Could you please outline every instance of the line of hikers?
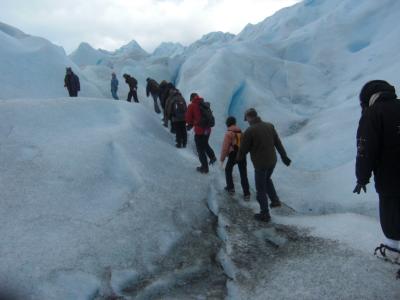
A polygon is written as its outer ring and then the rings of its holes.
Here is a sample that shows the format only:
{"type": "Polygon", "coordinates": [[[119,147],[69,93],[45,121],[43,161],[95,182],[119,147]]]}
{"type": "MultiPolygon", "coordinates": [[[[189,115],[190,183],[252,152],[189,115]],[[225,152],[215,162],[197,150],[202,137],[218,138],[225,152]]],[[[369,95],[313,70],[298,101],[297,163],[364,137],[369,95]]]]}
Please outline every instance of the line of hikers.
{"type": "MultiPolygon", "coordinates": [[[[353,192],[359,194],[362,190],[366,192],[366,186],[374,173],[376,189],[379,195],[380,221],[386,242],[376,249],[385,259],[390,255],[395,256],[395,261],[400,264],[400,108],[400,104],[393,86],[382,80],[373,80],[364,85],[359,96],[362,113],[357,134],[357,152],[356,168],[357,184],[353,192]]],[[[250,153],[255,172],[256,197],[260,206],[260,213],[255,215],[256,219],[266,222],[270,221],[267,196],[271,199],[270,207],[277,207],[281,205],[280,201],[271,178],[277,161],[276,149],[284,164],[288,167],[291,163],[273,125],[261,120],[255,109],[251,108],[245,112],[244,118],[249,124],[249,128],[243,133],[236,123],[236,119],[230,115],[226,120],[227,129],[221,149],[220,162],[222,166],[227,157],[225,169],[226,185],[225,190],[230,194],[234,194],[235,190],[232,175],[234,165],[238,165],[244,197],[245,201],[250,199],[250,194],[247,170],[246,154],[250,153]]],[[[211,128],[216,124],[209,103],[195,93],[190,94],[190,104],[186,107],[186,101],[177,88],[171,83],[164,81],[159,84],[153,79],[147,78],[146,94],[154,99],[154,109],[156,113],[162,113],[157,101],[159,98],[163,113],[163,123],[167,128],[170,122],[171,132],[176,134],[176,148],[185,148],[187,144],[187,132],[194,128],[194,138],[199,159],[201,164],[196,170],[205,175],[209,172],[209,165],[213,165],[217,160],[214,151],[209,144],[211,128]]],[[[72,72],[71,68],[67,68],[65,84],[71,96],[75,98],[80,89],[78,77],[72,72]]],[[[137,80],[129,75],[124,73],[125,80],[130,88],[127,101],[131,101],[132,96],[137,103],[137,80]]],[[[111,84],[111,91],[114,98],[117,99],[118,80],[113,72],[111,84]]]]}

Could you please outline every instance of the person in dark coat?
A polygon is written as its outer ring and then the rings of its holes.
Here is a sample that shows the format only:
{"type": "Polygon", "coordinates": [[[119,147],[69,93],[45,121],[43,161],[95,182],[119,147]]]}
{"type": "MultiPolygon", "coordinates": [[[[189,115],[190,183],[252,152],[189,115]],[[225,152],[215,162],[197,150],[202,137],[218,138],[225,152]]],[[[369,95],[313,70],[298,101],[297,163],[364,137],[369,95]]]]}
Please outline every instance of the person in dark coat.
{"type": "Polygon", "coordinates": [[[111,92],[112,96],[115,100],[119,100],[117,93],[118,87],[118,85],[119,83],[115,73],[113,71],[112,75],[111,84],[111,92]]]}
{"type": "Polygon", "coordinates": [[[194,126],[195,139],[195,143],[201,165],[195,169],[202,174],[207,174],[209,171],[209,164],[212,165],[217,161],[214,151],[209,144],[209,140],[211,133],[211,128],[208,127],[206,128],[200,126],[201,117],[200,102],[205,100],[196,93],[192,93],[190,97],[191,102],[188,107],[186,115],[186,121],[189,130],[194,126]],[[208,164],[207,157],[210,159],[208,164]]]}
{"type": "Polygon", "coordinates": [[[154,101],[154,109],[157,114],[160,114],[161,112],[157,101],[159,96],[159,85],[154,79],[148,78],[145,80],[147,81],[146,92],[147,97],[149,97],[150,93],[154,101]]]}
{"type": "Polygon", "coordinates": [[[257,195],[257,200],[260,206],[260,213],[254,215],[255,219],[266,222],[270,222],[270,216],[268,206],[268,201],[267,194],[271,201],[271,207],[277,207],[281,205],[280,201],[277,194],[271,177],[277,162],[277,157],[275,149],[278,151],[284,164],[289,167],[291,161],[288,157],[274,126],[270,123],[262,121],[253,107],[245,112],[245,120],[251,125],[245,132],[242,139],[238,155],[238,161],[243,161],[247,153],[250,152],[251,159],[253,163],[255,171],[255,180],[257,195]]]}
{"type": "Polygon", "coordinates": [[[68,91],[70,97],[77,97],[80,90],[80,84],[79,77],[75,74],[73,72],[71,68],[67,66],[66,70],[66,74],[64,80],[64,87],[66,87],[68,91]]]}
{"type": "Polygon", "coordinates": [[[186,148],[187,142],[187,131],[186,127],[185,116],[187,111],[187,107],[186,102],[184,98],[181,94],[179,90],[175,89],[170,89],[170,96],[167,101],[165,109],[165,120],[171,120],[171,125],[176,135],[176,148],[186,148]]]}
{"type": "Polygon", "coordinates": [[[129,91],[127,99],[128,102],[131,102],[133,96],[134,102],[138,103],[139,101],[137,95],[137,80],[133,77],[127,74],[124,74],[123,77],[125,78],[125,82],[127,83],[129,87],[129,91]]]}
{"type": "Polygon", "coordinates": [[[168,82],[164,80],[160,83],[159,90],[159,97],[161,106],[164,111],[165,109],[165,105],[168,98],[170,89],[174,89],[175,88],[173,84],[168,82]]]}
{"type": "Polygon", "coordinates": [[[362,115],[360,119],[357,134],[357,145],[356,172],[357,184],[353,192],[359,194],[362,190],[366,193],[366,186],[369,182],[373,172],[375,183],[375,187],[379,197],[379,201],[380,221],[383,232],[386,238],[386,242],[378,247],[384,257],[386,250],[394,251],[398,256],[400,236],[400,100],[398,100],[394,87],[387,82],[382,80],[376,80],[366,83],[362,89],[359,97],[362,110],[362,115]]]}

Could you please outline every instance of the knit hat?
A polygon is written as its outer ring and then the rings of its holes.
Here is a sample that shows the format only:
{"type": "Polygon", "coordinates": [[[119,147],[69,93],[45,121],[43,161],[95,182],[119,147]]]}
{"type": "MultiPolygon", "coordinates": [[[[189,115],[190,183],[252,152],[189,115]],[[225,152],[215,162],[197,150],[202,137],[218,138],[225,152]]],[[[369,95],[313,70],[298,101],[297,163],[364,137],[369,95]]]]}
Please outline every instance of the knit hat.
{"type": "Polygon", "coordinates": [[[396,95],[395,88],[387,82],[383,80],[374,80],[365,84],[360,93],[359,97],[360,101],[360,105],[363,107],[367,107],[369,106],[369,102],[372,96],[377,93],[385,93],[393,95],[393,99],[394,98],[398,97],[396,95]]]}

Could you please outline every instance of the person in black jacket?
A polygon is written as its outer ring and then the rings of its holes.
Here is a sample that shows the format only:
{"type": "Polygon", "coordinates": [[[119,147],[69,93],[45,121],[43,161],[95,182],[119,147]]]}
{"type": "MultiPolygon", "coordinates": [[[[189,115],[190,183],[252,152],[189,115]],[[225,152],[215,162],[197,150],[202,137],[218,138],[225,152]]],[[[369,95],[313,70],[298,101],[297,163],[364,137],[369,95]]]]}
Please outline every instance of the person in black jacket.
{"type": "Polygon", "coordinates": [[[133,96],[134,102],[138,103],[139,101],[137,95],[137,80],[133,77],[127,74],[123,74],[124,79],[125,77],[125,82],[127,83],[129,87],[129,91],[127,99],[128,103],[129,101],[130,103],[133,96]]]}
{"type": "Polygon", "coordinates": [[[386,256],[387,250],[398,255],[400,236],[400,102],[397,97],[394,87],[385,81],[381,80],[375,80],[367,83],[362,89],[360,95],[360,102],[362,110],[362,114],[357,133],[357,149],[356,170],[357,184],[353,192],[359,194],[362,190],[366,193],[366,187],[373,172],[375,183],[375,187],[379,197],[380,222],[383,232],[388,240],[378,248],[383,256],[386,256]]]}
{"type": "Polygon", "coordinates": [[[70,97],[77,97],[80,90],[80,84],[79,77],[75,74],[73,72],[71,68],[67,66],[66,70],[66,74],[64,80],[64,87],[66,87],[68,91],[70,97]]]}
{"type": "Polygon", "coordinates": [[[151,95],[154,101],[154,109],[157,114],[160,114],[161,112],[157,100],[159,96],[159,85],[154,79],[148,78],[145,80],[147,81],[146,92],[146,96],[149,97],[151,93],[151,95]]]}

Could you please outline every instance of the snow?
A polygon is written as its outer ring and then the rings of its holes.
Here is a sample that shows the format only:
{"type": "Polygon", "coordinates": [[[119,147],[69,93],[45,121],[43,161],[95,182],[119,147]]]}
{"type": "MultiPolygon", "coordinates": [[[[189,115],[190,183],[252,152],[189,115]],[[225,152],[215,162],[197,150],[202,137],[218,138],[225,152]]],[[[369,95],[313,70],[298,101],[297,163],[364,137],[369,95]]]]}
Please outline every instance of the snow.
{"type": "MultiPolygon", "coordinates": [[[[360,113],[358,94],[363,84],[372,79],[385,79],[399,88],[400,55],[396,48],[400,41],[400,31],[395,27],[400,11],[400,1],[307,0],[282,10],[257,25],[248,25],[239,35],[219,32],[211,33],[185,48],[179,44],[164,43],[149,55],[134,41],[112,53],[96,50],[84,43],[68,58],[63,49],[43,39],[30,36],[10,26],[0,23],[0,68],[8,71],[0,74],[0,141],[0,185],[1,213],[0,280],[11,286],[13,282],[34,293],[37,299],[44,295],[59,299],[90,297],[97,293],[122,293],[126,285],[139,285],[143,274],[159,274],[141,291],[142,298],[170,288],[177,274],[151,273],[158,268],[157,261],[190,231],[198,232],[211,210],[218,219],[217,234],[223,245],[216,256],[228,277],[228,298],[242,299],[251,294],[253,300],[277,297],[318,299],[331,296],[327,293],[339,285],[341,297],[374,299],[382,292],[390,296],[398,294],[389,277],[391,268],[372,261],[371,251],[383,239],[378,220],[377,197],[371,182],[367,195],[352,195],[354,184],[355,135],[360,113]],[[225,129],[225,117],[234,115],[242,129],[246,128],[242,113],[249,107],[255,107],[263,119],[274,124],[293,163],[289,168],[278,162],[273,178],[280,198],[299,214],[283,216],[274,212],[273,221],[276,226],[293,226],[315,238],[301,237],[293,243],[291,231],[284,234],[270,228],[257,228],[241,220],[251,212],[233,212],[234,204],[220,203],[224,180],[222,172],[213,172],[209,178],[192,173],[197,163],[192,147],[181,151],[174,150],[172,138],[160,125],[159,117],[152,114],[152,100],[145,97],[146,77],[174,82],[187,100],[191,92],[197,92],[211,103],[217,121],[210,140],[214,150],[219,153],[225,129]],[[289,253],[276,264],[260,259],[260,267],[265,263],[276,276],[272,280],[250,261],[245,267],[235,266],[235,252],[247,247],[242,239],[234,240],[238,224],[249,238],[249,245],[273,255],[271,246],[259,245],[266,241],[284,249],[300,249],[294,257],[289,253]],[[130,73],[138,79],[140,105],[98,99],[111,97],[109,89],[111,72],[115,72],[119,80],[119,96],[123,100],[128,91],[121,74],[130,73]],[[66,99],[63,78],[66,66],[72,66],[81,79],[82,95],[93,98],[66,99]],[[353,268],[372,282],[383,276],[385,284],[393,289],[385,292],[383,288],[358,282],[353,268]],[[254,279],[246,267],[260,271],[259,288],[251,289],[246,281],[254,279]],[[328,266],[337,281],[325,276],[319,277],[316,286],[309,268],[322,275],[328,266]],[[372,270],[360,267],[365,260],[372,270]],[[295,290],[300,278],[304,288],[295,290]],[[355,286],[346,286],[346,280],[355,286]]],[[[258,204],[253,202],[241,205],[253,213],[258,210],[258,204]]],[[[181,272],[193,274],[199,269],[196,265],[181,272]]],[[[249,178],[253,187],[253,168],[248,164],[249,178]]]]}
{"type": "Polygon", "coordinates": [[[0,164],[2,171],[0,175],[1,227],[2,242],[0,246],[0,282],[17,283],[32,294],[32,299],[86,299],[102,286],[101,275],[105,268],[117,269],[116,277],[120,279],[121,269],[130,277],[133,272],[144,273],[156,268],[156,259],[167,254],[172,246],[186,233],[196,228],[208,214],[208,209],[202,199],[207,190],[204,177],[193,172],[195,165],[194,158],[177,152],[168,133],[159,124],[159,120],[141,105],[106,100],[77,98],[79,99],[9,100],[0,102],[2,121],[0,126],[1,146],[0,164]]]}

